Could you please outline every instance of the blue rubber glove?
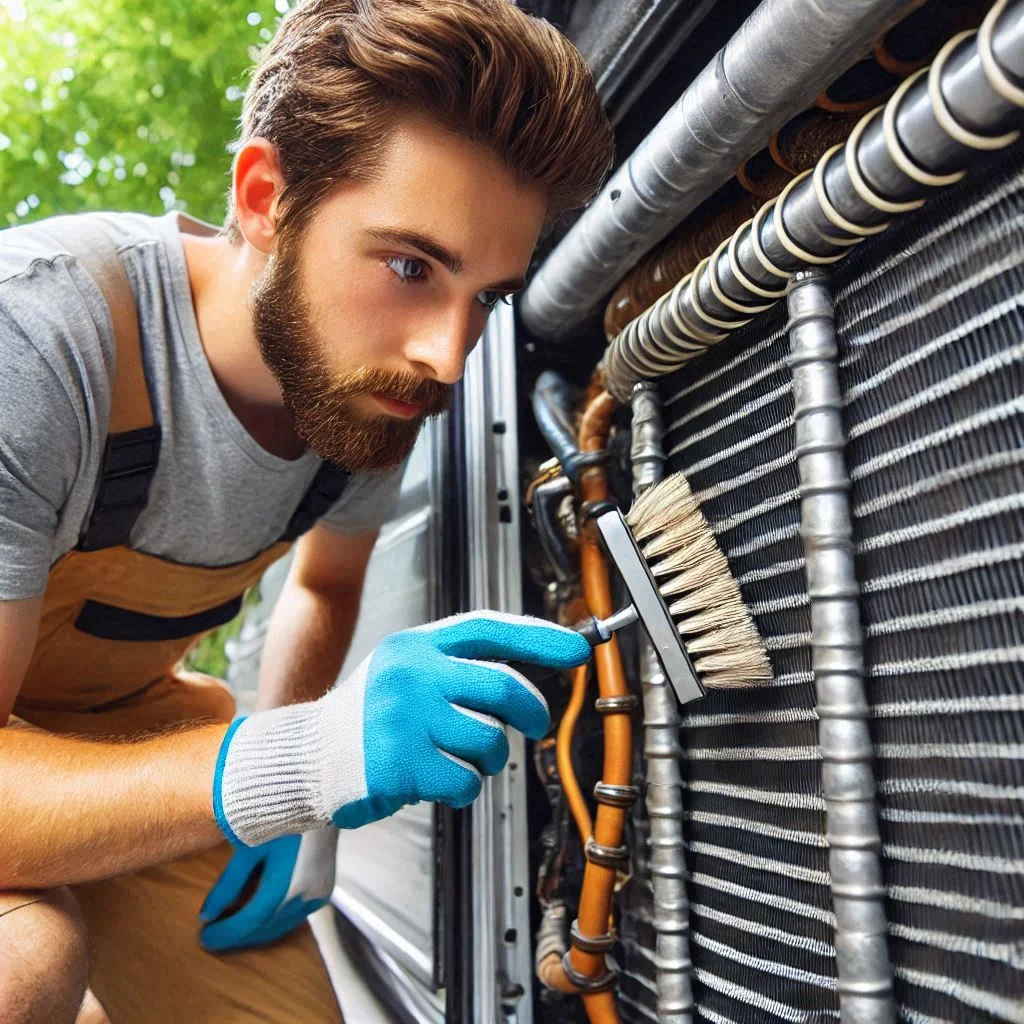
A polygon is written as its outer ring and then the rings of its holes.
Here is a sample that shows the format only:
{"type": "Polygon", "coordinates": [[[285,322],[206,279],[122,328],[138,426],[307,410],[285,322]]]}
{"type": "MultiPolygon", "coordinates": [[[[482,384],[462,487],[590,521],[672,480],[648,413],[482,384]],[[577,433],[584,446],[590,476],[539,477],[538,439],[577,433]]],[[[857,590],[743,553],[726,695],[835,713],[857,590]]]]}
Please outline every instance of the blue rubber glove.
{"type": "Polygon", "coordinates": [[[203,904],[198,916],[204,925],[200,932],[200,943],[211,952],[224,952],[267,944],[285,936],[328,902],[334,885],[338,829],[329,827],[297,835],[286,835],[258,846],[237,848],[223,873],[203,904]],[[245,903],[226,917],[221,916],[236,902],[257,870],[261,872],[254,891],[245,903]]]}
{"type": "Polygon", "coordinates": [[[555,668],[570,668],[590,658],[590,646],[578,632],[538,619],[482,611],[391,635],[347,678],[318,701],[264,711],[233,723],[223,741],[215,773],[213,799],[217,823],[234,844],[254,846],[286,834],[302,833],[329,824],[351,829],[393,814],[402,806],[428,799],[461,808],[480,793],[482,776],[501,772],[509,755],[503,722],[532,738],[542,737],[550,725],[545,699],[530,682],[507,665],[480,659],[509,659],[555,668]]]}

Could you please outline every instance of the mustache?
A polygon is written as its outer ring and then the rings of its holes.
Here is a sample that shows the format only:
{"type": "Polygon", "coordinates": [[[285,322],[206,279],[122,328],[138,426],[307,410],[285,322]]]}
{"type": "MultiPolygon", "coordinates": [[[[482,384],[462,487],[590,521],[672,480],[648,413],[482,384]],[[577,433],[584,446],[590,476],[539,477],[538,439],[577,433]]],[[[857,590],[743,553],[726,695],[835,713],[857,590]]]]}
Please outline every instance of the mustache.
{"type": "Polygon", "coordinates": [[[448,384],[416,376],[377,368],[366,367],[348,374],[336,382],[331,389],[337,398],[347,398],[359,395],[377,393],[397,401],[420,406],[425,416],[434,416],[442,414],[450,408],[452,399],[452,387],[448,384]]]}

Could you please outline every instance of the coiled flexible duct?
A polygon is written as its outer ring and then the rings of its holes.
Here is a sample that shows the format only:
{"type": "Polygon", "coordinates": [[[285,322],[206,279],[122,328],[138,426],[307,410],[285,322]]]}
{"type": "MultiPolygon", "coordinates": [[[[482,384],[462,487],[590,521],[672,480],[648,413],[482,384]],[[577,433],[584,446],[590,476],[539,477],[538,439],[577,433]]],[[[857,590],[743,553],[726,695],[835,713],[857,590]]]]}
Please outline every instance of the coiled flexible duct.
{"type": "Polygon", "coordinates": [[[794,113],[807,108],[828,84],[864,55],[881,32],[920,0],[764,0],[698,76],[617,172],[537,272],[523,296],[520,312],[532,332],[545,337],[563,333],[579,321],[598,300],[615,286],[629,268],[699,204],[734,175],[737,164],[761,148],[794,113]]]}
{"type": "Polygon", "coordinates": [[[814,168],[794,180],[679,283],[617,335],[605,356],[608,390],[625,402],[635,381],[671,372],[745,324],[784,295],[789,280],[797,271],[836,262],[861,240],[885,230],[892,216],[919,208],[934,190],[959,181],[972,160],[1017,141],[1024,102],[1024,0],[998,0],[979,29],[952,37],[932,65],[906,80],[887,104],[866,114],[845,144],[831,149],[814,168]]]}

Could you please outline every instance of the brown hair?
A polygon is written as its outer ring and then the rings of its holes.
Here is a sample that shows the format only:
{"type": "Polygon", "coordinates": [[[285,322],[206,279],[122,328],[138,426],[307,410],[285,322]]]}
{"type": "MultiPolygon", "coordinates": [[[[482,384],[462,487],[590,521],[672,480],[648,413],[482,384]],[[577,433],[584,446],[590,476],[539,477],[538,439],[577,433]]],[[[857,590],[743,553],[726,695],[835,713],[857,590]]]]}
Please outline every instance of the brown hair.
{"type": "MultiPolygon", "coordinates": [[[[300,228],[339,180],[369,176],[396,115],[420,113],[445,127],[491,147],[520,180],[547,192],[549,220],[565,210],[584,205],[597,191],[612,159],[612,132],[585,61],[571,43],[546,21],[528,15],[506,0],[304,0],[286,16],[258,62],[246,94],[235,152],[250,138],[262,136],[277,147],[285,184],[279,203],[279,229],[300,228]]],[[[235,243],[242,237],[232,208],[223,231],[235,243]]]]}

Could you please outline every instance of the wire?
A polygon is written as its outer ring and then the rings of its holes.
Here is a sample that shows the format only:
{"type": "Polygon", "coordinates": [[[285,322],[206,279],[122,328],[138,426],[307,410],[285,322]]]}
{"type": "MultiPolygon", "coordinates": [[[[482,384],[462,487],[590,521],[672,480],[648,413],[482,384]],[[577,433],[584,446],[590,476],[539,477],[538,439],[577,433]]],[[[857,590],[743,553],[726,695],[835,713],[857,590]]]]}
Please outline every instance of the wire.
{"type": "Polygon", "coordinates": [[[573,671],[571,696],[558,728],[556,746],[556,755],[559,774],[565,796],[580,836],[581,842],[585,844],[593,831],[593,824],[590,813],[577,780],[572,761],[572,743],[576,725],[585,700],[589,673],[589,664],[583,664],[573,671]]]}

